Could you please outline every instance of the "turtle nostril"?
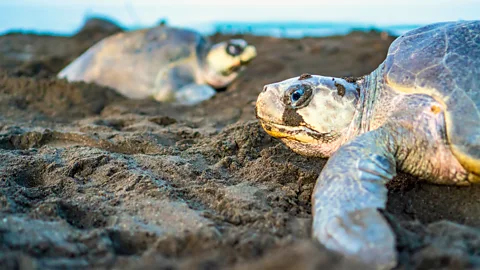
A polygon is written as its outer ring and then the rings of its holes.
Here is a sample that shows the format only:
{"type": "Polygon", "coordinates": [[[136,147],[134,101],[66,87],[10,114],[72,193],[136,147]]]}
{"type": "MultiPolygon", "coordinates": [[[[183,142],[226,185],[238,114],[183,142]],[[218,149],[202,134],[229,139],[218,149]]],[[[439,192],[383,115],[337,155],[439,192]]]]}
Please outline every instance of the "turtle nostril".
{"type": "Polygon", "coordinates": [[[264,86],[264,87],[262,92],[266,92],[267,90],[267,86],[264,86]]]}

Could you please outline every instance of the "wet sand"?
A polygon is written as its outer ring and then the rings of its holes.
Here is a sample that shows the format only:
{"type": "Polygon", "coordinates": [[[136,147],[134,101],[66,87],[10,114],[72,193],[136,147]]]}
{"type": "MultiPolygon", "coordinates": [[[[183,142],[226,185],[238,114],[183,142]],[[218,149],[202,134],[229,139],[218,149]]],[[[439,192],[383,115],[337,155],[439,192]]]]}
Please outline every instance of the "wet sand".
{"type": "MultiPolygon", "coordinates": [[[[316,179],[326,160],[299,156],[262,130],[254,116],[254,103],[263,85],[305,73],[335,76],[359,76],[372,72],[384,58],[388,47],[394,38],[375,32],[366,33],[354,32],[344,36],[322,38],[282,39],[267,37],[241,36],[257,47],[259,55],[239,79],[212,99],[194,107],[173,106],[148,100],[128,100],[110,89],[93,84],[71,83],[54,78],[55,73],[99,39],[120,29],[93,26],[72,37],[62,37],[14,33],[0,37],[0,262],[2,269],[272,269],[368,269],[368,267],[329,251],[310,238],[311,211],[310,196],[316,179]]],[[[458,187],[429,185],[401,173],[389,186],[389,200],[386,215],[396,232],[400,257],[399,269],[465,269],[480,268],[480,187],[458,187]]],[[[211,36],[214,41],[229,38],[221,35],[211,36]]]]}

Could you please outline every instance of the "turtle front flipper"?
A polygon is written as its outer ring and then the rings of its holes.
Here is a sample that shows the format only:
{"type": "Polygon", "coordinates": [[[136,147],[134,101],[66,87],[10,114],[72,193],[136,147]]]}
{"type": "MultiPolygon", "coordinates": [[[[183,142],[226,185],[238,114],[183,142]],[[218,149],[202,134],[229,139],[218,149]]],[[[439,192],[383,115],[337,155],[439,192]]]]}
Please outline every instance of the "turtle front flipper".
{"type": "Polygon", "coordinates": [[[188,63],[172,63],[160,71],[157,76],[154,83],[153,98],[158,101],[165,102],[170,102],[182,105],[195,105],[212,97],[216,94],[216,90],[209,85],[199,82],[195,76],[194,67],[188,63]]]}
{"type": "Polygon", "coordinates": [[[188,84],[175,92],[175,103],[183,105],[195,105],[211,98],[216,94],[216,90],[211,87],[210,85],[206,84],[188,84]]]}
{"type": "Polygon", "coordinates": [[[378,269],[388,269],[394,267],[397,262],[394,234],[384,216],[377,210],[386,208],[387,192],[385,184],[396,175],[396,164],[393,152],[393,139],[380,128],[357,137],[341,147],[330,158],[320,174],[312,196],[312,212],[314,216],[312,235],[328,248],[356,258],[373,265],[378,269]]]}

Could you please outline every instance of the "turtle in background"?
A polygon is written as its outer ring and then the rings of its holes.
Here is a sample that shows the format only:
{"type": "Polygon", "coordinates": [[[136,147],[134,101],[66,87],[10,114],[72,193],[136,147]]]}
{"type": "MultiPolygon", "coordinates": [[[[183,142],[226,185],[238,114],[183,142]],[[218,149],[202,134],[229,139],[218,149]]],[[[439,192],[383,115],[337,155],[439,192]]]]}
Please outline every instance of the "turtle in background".
{"type": "Polygon", "coordinates": [[[111,87],[128,98],[137,99],[152,97],[158,101],[190,105],[196,104],[210,98],[216,93],[216,89],[226,88],[243,71],[248,63],[256,57],[256,50],[254,46],[250,45],[243,39],[233,39],[212,45],[208,39],[199,33],[191,30],[160,25],[152,28],[118,33],[103,39],[97,43],[59,72],[58,77],[73,81],[94,82],[101,85],[111,87]]]}
{"type": "Polygon", "coordinates": [[[419,178],[437,184],[466,186],[480,182],[480,21],[457,21],[431,24],[408,32],[398,38],[391,44],[385,60],[371,74],[355,79],[346,79],[305,74],[276,83],[266,85],[258,97],[256,105],[256,115],[266,132],[282,141],[295,152],[308,156],[330,157],[319,176],[312,195],[312,208],[313,218],[312,235],[328,248],[350,256],[358,258],[378,269],[388,269],[394,267],[398,260],[395,235],[379,209],[385,209],[387,200],[387,183],[401,170],[419,178]]]}

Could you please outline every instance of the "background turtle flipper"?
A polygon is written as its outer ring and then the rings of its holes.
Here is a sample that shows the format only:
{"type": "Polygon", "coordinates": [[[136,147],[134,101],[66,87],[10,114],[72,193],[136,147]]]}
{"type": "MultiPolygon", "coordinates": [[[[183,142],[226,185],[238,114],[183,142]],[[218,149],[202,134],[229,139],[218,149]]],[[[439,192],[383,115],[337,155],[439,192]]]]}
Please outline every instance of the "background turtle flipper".
{"type": "Polygon", "coordinates": [[[194,105],[209,99],[215,95],[216,91],[210,85],[204,84],[190,84],[183,87],[175,92],[175,97],[176,103],[184,105],[194,105]]]}
{"type": "Polygon", "coordinates": [[[381,128],[359,136],[343,146],[330,158],[319,176],[312,198],[314,220],[313,225],[313,236],[328,248],[358,258],[367,263],[374,265],[376,269],[389,269],[397,265],[397,256],[394,233],[385,218],[378,210],[386,208],[387,192],[385,184],[396,175],[396,163],[389,144],[394,143],[381,128]]]}
{"type": "Polygon", "coordinates": [[[197,84],[193,68],[189,63],[172,63],[158,73],[154,85],[155,90],[153,96],[157,101],[166,102],[172,102],[185,105],[194,105],[210,98],[216,94],[216,92],[209,84],[197,84]]]}

